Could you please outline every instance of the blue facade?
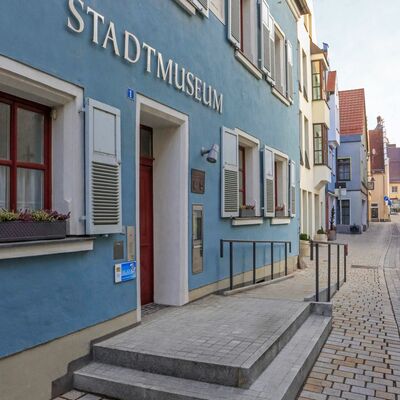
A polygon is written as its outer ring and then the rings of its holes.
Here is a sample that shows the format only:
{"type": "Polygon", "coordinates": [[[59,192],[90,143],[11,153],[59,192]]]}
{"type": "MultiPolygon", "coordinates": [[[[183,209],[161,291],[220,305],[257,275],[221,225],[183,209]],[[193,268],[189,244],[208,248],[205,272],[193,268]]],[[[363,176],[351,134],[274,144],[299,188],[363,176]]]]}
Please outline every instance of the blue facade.
{"type": "MultiPolygon", "coordinates": [[[[359,134],[353,135],[341,135],[341,144],[338,149],[338,159],[343,158],[350,159],[350,180],[346,181],[346,194],[341,199],[345,201],[350,200],[350,215],[348,223],[337,229],[348,233],[350,224],[359,226],[361,231],[367,227],[367,205],[368,197],[366,185],[366,174],[367,168],[365,135],[359,134]]],[[[340,211],[337,216],[339,219],[340,211]]],[[[340,221],[338,218],[338,226],[340,221]]],[[[340,181],[340,176],[337,180],[340,181]]]]}
{"type": "MultiPolygon", "coordinates": [[[[229,218],[221,218],[221,164],[208,164],[200,153],[201,148],[216,143],[221,145],[221,127],[238,128],[259,139],[260,143],[280,150],[299,166],[298,93],[294,95],[293,105],[288,106],[272,94],[270,84],[264,79],[258,80],[235,58],[233,47],[227,39],[227,28],[211,12],[209,18],[189,14],[174,1],[159,0],[111,1],[85,0],[84,7],[90,6],[105,17],[105,23],[99,26],[99,45],[92,43],[92,17],[80,9],[78,1],[74,3],[85,24],[83,33],[73,33],[67,26],[68,17],[77,25],[68,8],[68,0],[49,3],[45,0],[30,2],[18,1],[0,3],[0,14],[4,16],[0,25],[0,54],[82,88],[85,96],[117,108],[121,111],[122,169],[122,225],[136,226],[139,219],[136,214],[135,133],[136,120],[135,103],[126,95],[129,87],[135,92],[187,115],[189,119],[189,168],[206,171],[205,195],[188,193],[189,214],[193,204],[204,204],[204,271],[194,275],[189,261],[188,285],[190,291],[229,277],[228,259],[219,257],[219,239],[288,240],[292,242],[292,256],[298,255],[298,216],[283,225],[271,225],[271,218],[264,218],[261,225],[234,227],[229,218]],[[158,78],[155,73],[146,73],[146,58],[144,50],[139,62],[132,64],[115,55],[110,40],[106,49],[101,47],[110,22],[114,21],[119,49],[123,55],[123,33],[127,30],[163,54],[165,60],[172,59],[200,77],[224,96],[222,113],[201,104],[158,78]]],[[[96,236],[92,252],[0,260],[0,358],[72,333],[137,309],[137,284],[136,280],[118,285],[114,284],[113,244],[116,239],[126,241],[126,236],[117,234],[106,237],[96,236]]],[[[270,1],[271,13],[291,43],[296,43],[296,19],[286,2],[279,3],[270,1]]],[[[251,249],[237,246],[235,269],[237,273],[252,269],[251,249]]],[[[269,264],[269,252],[260,247],[257,259],[259,266],[269,264]]],[[[192,256],[191,234],[188,235],[188,261],[192,256]]],[[[275,259],[283,258],[283,248],[275,252],[275,259]]],[[[193,229],[190,215],[188,232],[193,229]]],[[[259,201],[262,205],[262,184],[259,201]]],[[[298,79],[294,68],[294,83],[298,79]]],[[[297,172],[296,193],[299,176],[297,172]]],[[[299,201],[296,194],[297,211],[299,201]]]]}

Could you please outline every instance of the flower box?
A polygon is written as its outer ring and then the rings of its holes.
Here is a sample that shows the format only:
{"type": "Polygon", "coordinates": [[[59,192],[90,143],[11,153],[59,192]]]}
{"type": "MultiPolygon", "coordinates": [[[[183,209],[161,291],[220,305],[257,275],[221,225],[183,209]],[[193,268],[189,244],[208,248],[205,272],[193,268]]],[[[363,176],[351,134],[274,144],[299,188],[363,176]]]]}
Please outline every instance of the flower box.
{"type": "Polygon", "coordinates": [[[255,210],[254,208],[252,209],[241,208],[239,211],[239,216],[242,218],[248,218],[255,217],[255,210]]]}
{"type": "Polygon", "coordinates": [[[32,241],[39,240],[61,239],[66,237],[66,220],[58,220],[50,222],[34,221],[14,221],[0,222],[0,243],[5,242],[32,241]]]}

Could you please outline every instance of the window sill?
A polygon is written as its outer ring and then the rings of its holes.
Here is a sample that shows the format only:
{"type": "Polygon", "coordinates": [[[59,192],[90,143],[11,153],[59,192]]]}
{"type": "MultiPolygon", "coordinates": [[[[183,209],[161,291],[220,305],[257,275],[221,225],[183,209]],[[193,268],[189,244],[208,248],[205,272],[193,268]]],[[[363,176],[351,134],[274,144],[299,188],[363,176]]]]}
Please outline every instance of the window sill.
{"type": "Polygon", "coordinates": [[[22,242],[0,243],[0,259],[8,259],[30,257],[46,255],[70,253],[86,251],[90,251],[93,250],[94,244],[94,237],[69,237],[65,239],[55,240],[47,240],[22,242]]]}
{"type": "Polygon", "coordinates": [[[291,102],[275,88],[272,88],[271,90],[274,95],[283,103],[287,106],[289,107],[291,104],[291,102]]]}
{"type": "Polygon", "coordinates": [[[248,218],[236,218],[232,219],[232,226],[238,226],[255,225],[259,225],[263,224],[263,218],[261,217],[252,217],[248,218]]]}
{"type": "Polygon", "coordinates": [[[291,220],[291,218],[289,217],[275,217],[271,219],[271,225],[285,225],[290,224],[291,220]]]}
{"type": "Polygon", "coordinates": [[[187,13],[191,15],[195,15],[196,13],[196,8],[187,0],[175,0],[177,4],[179,4],[187,13]]]}
{"type": "Polygon", "coordinates": [[[252,75],[259,80],[261,80],[263,76],[262,72],[239,50],[237,48],[235,51],[235,57],[252,75]]]}

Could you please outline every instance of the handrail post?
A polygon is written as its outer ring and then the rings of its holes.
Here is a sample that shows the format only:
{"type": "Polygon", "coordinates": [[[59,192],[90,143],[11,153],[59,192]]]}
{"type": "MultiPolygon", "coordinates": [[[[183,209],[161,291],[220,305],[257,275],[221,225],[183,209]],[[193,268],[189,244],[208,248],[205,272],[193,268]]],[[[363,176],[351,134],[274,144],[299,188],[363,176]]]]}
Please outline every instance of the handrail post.
{"type": "Polygon", "coordinates": [[[256,282],[256,242],[253,242],[253,284],[257,283],[256,282]]]}
{"type": "Polygon", "coordinates": [[[230,260],[229,258],[230,268],[230,290],[234,289],[233,288],[233,242],[231,241],[230,240],[229,244],[230,260]]]}
{"type": "Polygon", "coordinates": [[[327,297],[327,301],[330,302],[331,298],[331,244],[328,244],[328,278],[327,297]]]}
{"type": "Polygon", "coordinates": [[[339,292],[340,288],[340,246],[338,243],[337,248],[337,289],[339,292]]]}
{"type": "Polygon", "coordinates": [[[347,245],[344,245],[344,282],[348,281],[347,280],[347,245]]]}
{"type": "Polygon", "coordinates": [[[285,244],[285,276],[289,275],[288,274],[288,261],[287,246],[287,242],[285,242],[284,246],[285,244]]]}
{"type": "Polygon", "coordinates": [[[314,241],[310,240],[310,261],[313,261],[314,255],[314,249],[313,242],[314,241]]]}
{"type": "Polygon", "coordinates": [[[271,280],[275,279],[274,278],[274,250],[273,248],[274,244],[275,243],[271,242],[271,280]]]}
{"type": "Polygon", "coordinates": [[[316,252],[315,257],[316,275],[316,302],[319,302],[319,246],[317,242],[316,244],[316,252]]]}

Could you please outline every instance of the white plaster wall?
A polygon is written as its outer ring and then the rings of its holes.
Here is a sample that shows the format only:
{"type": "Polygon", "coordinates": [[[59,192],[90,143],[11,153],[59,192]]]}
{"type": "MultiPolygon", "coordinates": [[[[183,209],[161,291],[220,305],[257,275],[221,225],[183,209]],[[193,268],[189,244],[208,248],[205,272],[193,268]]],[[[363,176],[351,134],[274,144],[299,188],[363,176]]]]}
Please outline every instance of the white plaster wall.
{"type": "Polygon", "coordinates": [[[154,152],[153,177],[154,231],[154,301],[159,304],[174,305],[182,305],[188,301],[188,278],[187,257],[188,236],[181,231],[183,226],[186,233],[188,228],[187,183],[188,169],[185,165],[184,156],[188,151],[186,126],[158,129],[154,130],[154,152]],[[187,196],[182,196],[183,192],[187,196]]]}

